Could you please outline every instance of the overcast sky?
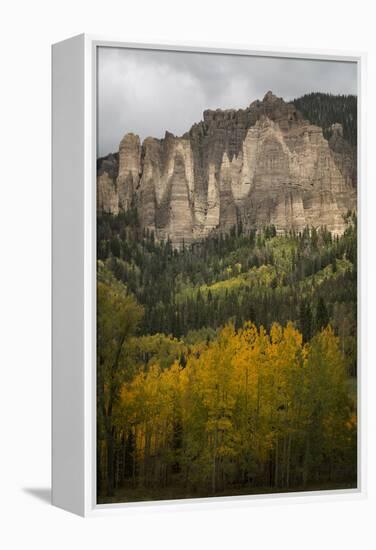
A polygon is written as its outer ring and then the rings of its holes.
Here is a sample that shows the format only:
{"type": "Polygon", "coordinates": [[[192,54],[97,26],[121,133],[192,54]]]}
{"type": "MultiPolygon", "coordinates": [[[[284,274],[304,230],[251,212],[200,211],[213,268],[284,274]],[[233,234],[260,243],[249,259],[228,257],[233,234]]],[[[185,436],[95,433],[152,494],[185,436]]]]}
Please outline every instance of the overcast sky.
{"type": "Polygon", "coordinates": [[[187,131],[193,123],[202,120],[202,112],[206,109],[244,108],[256,99],[261,99],[269,89],[286,101],[314,91],[348,94],[357,94],[356,63],[272,58],[215,54],[189,53],[102,47],[98,51],[98,156],[117,151],[120,140],[129,131],[139,135],[141,140],[148,136],[162,138],[167,130],[178,136],[187,131]]]}

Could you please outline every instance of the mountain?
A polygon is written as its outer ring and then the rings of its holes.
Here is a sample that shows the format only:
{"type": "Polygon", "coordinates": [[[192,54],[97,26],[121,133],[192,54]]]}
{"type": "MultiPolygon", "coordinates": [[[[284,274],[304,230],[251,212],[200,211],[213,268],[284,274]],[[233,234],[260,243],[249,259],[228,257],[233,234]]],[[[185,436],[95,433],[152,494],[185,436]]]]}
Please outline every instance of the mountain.
{"type": "Polygon", "coordinates": [[[98,160],[97,179],[97,211],[115,214],[136,207],[141,225],[146,230],[152,231],[158,240],[170,240],[176,248],[205,237],[217,229],[225,232],[240,222],[247,228],[261,228],[273,224],[279,234],[289,230],[301,231],[306,226],[324,226],[335,234],[342,234],[346,226],[343,216],[348,210],[356,210],[356,148],[344,138],[342,123],[336,122],[325,128],[309,123],[293,103],[286,102],[269,91],[261,101],[255,101],[244,110],[205,110],[202,121],[196,124],[183,136],[176,137],[167,131],[163,139],[148,137],[141,144],[138,136],[131,133],[125,135],[119,146],[119,152],[98,160]]]}
{"type": "Polygon", "coordinates": [[[303,115],[307,119],[312,123],[321,127],[324,129],[324,137],[331,138],[331,126],[336,123],[340,123],[343,128],[343,136],[351,145],[356,146],[357,142],[357,96],[353,95],[337,95],[315,92],[303,96],[294,100],[293,102],[295,106],[303,115]]]}

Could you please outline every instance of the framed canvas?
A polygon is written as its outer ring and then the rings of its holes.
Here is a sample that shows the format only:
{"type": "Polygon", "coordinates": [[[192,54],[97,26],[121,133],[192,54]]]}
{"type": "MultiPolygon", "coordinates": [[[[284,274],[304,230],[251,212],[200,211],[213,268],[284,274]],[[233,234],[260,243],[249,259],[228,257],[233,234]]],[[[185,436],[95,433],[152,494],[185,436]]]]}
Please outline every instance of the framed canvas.
{"type": "Polygon", "coordinates": [[[364,55],[333,52],[274,51],[216,45],[171,45],[132,44],[81,35],[52,46],[53,313],[53,345],[52,492],[55,505],[84,516],[143,506],[192,506],[251,505],[269,497],[279,501],[358,498],[365,495],[364,386],[364,260],[362,253],[365,189],[364,164],[364,55]]]}

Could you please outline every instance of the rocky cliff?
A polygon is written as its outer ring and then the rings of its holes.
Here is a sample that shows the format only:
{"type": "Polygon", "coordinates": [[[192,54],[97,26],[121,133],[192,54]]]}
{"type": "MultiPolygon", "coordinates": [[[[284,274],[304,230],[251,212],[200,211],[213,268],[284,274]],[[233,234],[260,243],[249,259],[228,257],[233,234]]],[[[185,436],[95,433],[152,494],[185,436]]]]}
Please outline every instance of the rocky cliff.
{"type": "Polygon", "coordinates": [[[153,231],[158,239],[170,238],[176,246],[202,238],[214,230],[226,231],[241,220],[245,227],[262,227],[273,223],[279,232],[292,229],[299,231],[306,226],[325,226],[331,231],[338,234],[344,231],[343,213],[356,209],[356,150],[344,140],[340,123],[333,125],[329,141],[324,138],[322,129],[305,120],[292,103],[288,103],[268,92],[262,101],[256,100],[246,109],[205,111],[202,119],[180,138],[166,132],[164,139],[147,138],[141,145],[139,137],[133,134],[126,134],[120,144],[118,153],[99,159],[97,177],[97,204],[99,212],[117,213],[136,205],[142,226],[153,231]]]}

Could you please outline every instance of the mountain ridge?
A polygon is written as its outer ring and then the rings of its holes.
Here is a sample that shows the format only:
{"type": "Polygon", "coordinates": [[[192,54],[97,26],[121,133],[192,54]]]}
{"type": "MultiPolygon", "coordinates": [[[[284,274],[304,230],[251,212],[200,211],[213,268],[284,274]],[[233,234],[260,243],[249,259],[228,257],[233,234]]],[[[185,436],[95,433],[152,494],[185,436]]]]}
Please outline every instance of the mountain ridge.
{"type": "Polygon", "coordinates": [[[356,150],[343,138],[343,126],[337,122],[331,125],[326,139],[321,128],[306,120],[293,102],[286,102],[269,91],[262,100],[253,101],[246,109],[205,110],[201,121],[192,125],[191,129],[179,138],[166,131],[163,139],[148,137],[141,143],[137,134],[127,133],[121,141],[118,152],[97,160],[97,212],[119,213],[136,206],[142,228],[153,231],[157,239],[170,239],[174,246],[179,247],[204,237],[216,230],[225,231],[240,222],[246,227],[257,228],[274,224],[278,233],[290,230],[300,231],[306,226],[325,226],[335,234],[341,234],[346,227],[342,216],[349,210],[356,210],[356,150]]]}

